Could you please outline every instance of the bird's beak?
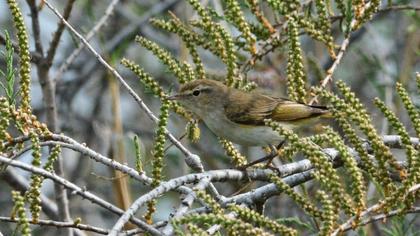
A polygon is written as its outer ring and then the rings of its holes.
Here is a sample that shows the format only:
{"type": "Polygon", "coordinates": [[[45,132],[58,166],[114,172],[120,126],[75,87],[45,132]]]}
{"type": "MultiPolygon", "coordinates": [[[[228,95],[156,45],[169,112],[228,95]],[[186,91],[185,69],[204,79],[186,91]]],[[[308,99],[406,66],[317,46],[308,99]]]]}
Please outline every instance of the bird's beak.
{"type": "Polygon", "coordinates": [[[178,94],[173,94],[175,95],[168,96],[167,99],[170,100],[176,100],[180,98],[180,95],[178,94]]]}

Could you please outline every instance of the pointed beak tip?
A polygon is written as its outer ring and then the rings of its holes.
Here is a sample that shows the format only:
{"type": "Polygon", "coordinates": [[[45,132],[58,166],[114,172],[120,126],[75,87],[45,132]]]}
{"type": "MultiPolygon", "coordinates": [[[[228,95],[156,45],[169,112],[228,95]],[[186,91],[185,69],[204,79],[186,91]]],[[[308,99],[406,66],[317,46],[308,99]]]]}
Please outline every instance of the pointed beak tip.
{"type": "Polygon", "coordinates": [[[180,97],[179,96],[178,94],[173,94],[175,95],[168,96],[167,99],[170,100],[176,100],[180,97]]]}

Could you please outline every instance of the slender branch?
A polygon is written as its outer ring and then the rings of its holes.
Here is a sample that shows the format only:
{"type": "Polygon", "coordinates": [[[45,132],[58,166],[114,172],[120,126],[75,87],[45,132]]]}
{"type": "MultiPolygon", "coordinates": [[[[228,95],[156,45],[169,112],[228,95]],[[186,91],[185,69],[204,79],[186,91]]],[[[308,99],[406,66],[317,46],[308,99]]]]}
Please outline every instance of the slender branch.
{"type": "MultiPolygon", "coordinates": [[[[93,37],[105,24],[113,13],[116,6],[119,2],[121,0],[113,0],[109,5],[105,11],[105,13],[98,21],[91,30],[87,33],[86,38],[87,41],[90,41],[93,37]]],[[[62,64],[53,78],[53,81],[58,82],[56,81],[60,80],[63,75],[63,74],[73,62],[85,47],[85,44],[80,44],[77,49],[75,49],[72,53],[62,64]]]]}
{"type": "MultiPolygon", "coordinates": [[[[192,192],[186,195],[182,200],[180,205],[176,211],[172,214],[170,214],[169,218],[174,218],[179,217],[185,214],[187,211],[192,205],[196,197],[194,192],[192,190],[192,192]]],[[[194,186],[194,190],[202,190],[206,188],[210,183],[208,179],[206,178],[207,179],[202,179],[199,183],[194,186]]],[[[161,231],[165,235],[172,235],[174,230],[172,224],[167,224],[165,228],[161,231]]]]}
{"type": "Polygon", "coordinates": [[[154,4],[152,8],[153,9],[148,10],[142,17],[142,18],[137,21],[132,23],[125,27],[117,33],[116,33],[114,37],[107,42],[105,47],[108,52],[113,50],[125,40],[129,40],[130,38],[134,38],[135,35],[139,33],[142,26],[149,21],[150,18],[159,13],[165,11],[173,6],[181,0],[166,0],[168,1],[164,1],[154,4]]]}
{"type": "MultiPolygon", "coordinates": [[[[3,180],[8,183],[11,187],[23,193],[24,193],[29,189],[29,185],[27,180],[16,172],[16,170],[9,167],[7,169],[0,174],[2,180],[3,180]]],[[[58,215],[58,210],[56,204],[43,194],[40,195],[41,199],[41,204],[43,212],[51,219],[57,220],[59,218],[58,215]]]]}
{"type": "MultiPolygon", "coordinates": [[[[320,88],[324,88],[332,81],[334,72],[338,67],[350,42],[351,32],[356,25],[358,24],[358,20],[355,18],[353,18],[349,26],[349,32],[341,44],[339,51],[335,58],[333,63],[329,68],[327,71],[327,75],[326,76],[320,83],[320,88]]],[[[318,95],[317,95],[313,97],[309,103],[309,106],[313,104],[317,101],[318,95]]],[[[369,2],[364,5],[364,6],[361,13],[373,3],[369,2]]]]}
{"type": "MultiPolygon", "coordinates": [[[[59,145],[62,147],[67,148],[80,153],[84,156],[87,156],[98,162],[99,162],[123,173],[135,179],[148,186],[152,183],[152,179],[143,172],[139,172],[132,168],[126,165],[124,165],[100,154],[70,138],[66,136],[53,134],[48,137],[51,140],[41,142],[40,145],[43,146],[50,146],[59,145]]],[[[188,194],[192,190],[184,186],[180,186],[180,187],[176,189],[179,193],[188,194]]],[[[17,154],[21,155],[28,151],[32,149],[29,146],[17,154]]],[[[21,142],[27,138],[25,137],[21,137],[21,142]]],[[[11,159],[17,158],[17,156],[12,156],[11,159]]],[[[41,136],[41,140],[44,140],[46,138],[41,136]]]]}
{"type": "MultiPolygon", "coordinates": [[[[390,217],[399,215],[402,213],[401,210],[393,210],[386,214],[379,214],[368,218],[359,223],[358,222],[358,227],[366,225],[372,223],[376,221],[383,220],[390,218],[390,217]]],[[[414,208],[407,210],[404,211],[405,214],[420,213],[420,207],[414,207],[414,208]]],[[[347,226],[347,227],[342,229],[342,232],[348,231],[353,229],[353,227],[351,226],[347,226]]]]}
{"type": "MultiPolygon", "coordinates": [[[[49,172],[41,168],[36,167],[26,164],[25,163],[7,158],[0,155],[0,162],[28,171],[32,173],[37,174],[50,179],[56,183],[61,185],[70,190],[74,193],[79,195],[86,199],[90,200],[91,202],[100,206],[118,215],[122,215],[124,212],[123,210],[108,202],[88,191],[78,186],[55,174],[49,172]]],[[[148,232],[154,235],[160,235],[158,231],[154,228],[146,223],[136,218],[131,217],[130,221],[137,225],[148,232]]]]}
{"type": "MultiPolygon", "coordinates": [[[[44,104],[46,108],[47,126],[53,132],[59,132],[55,91],[55,86],[52,82],[49,76],[49,71],[51,64],[44,55],[40,35],[38,12],[38,8],[35,0],[27,0],[31,11],[32,24],[36,50],[42,57],[37,64],[37,74],[41,86],[44,104]]],[[[61,185],[55,184],[54,186],[55,196],[58,208],[60,219],[60,221],[71,221],[68,198],[67,193],[61,185]]],[[[64,176],[63,160],[62,162],[61,154],[59,156],[54,164],[54,169],[58,176],[64,176]]],[[[63,235],[70,236],[74,235],[72,229],[68,229],[59,233],[63,235]]]]}
{"type": "MultiPolygon", "coordinates": [[[[109,230],[85,224],[78,223],[72,222],[65,222],[49,220],[44,220],[38,219],[36,223],[31,219],[28,219],[29,223],[34,225],[47,226],[57,227],[64,228],[73,228],[97,233],[102,234],[108,234],[109,230]]],[[[0,221],[5,222],[19,223],[19,218],[4,217],[0,216],[0,221]]]]}
{"type": "MultiPolygon", "coordinates": [[[[55,32],[52,40],[50,43],[48,51],[45,60],[46,58],[46,64],[50,67],[52,64],[54,57],[56,53],[56,50],[58,46],[63,32],[64,32],[65,26],[61,21],[58,24],[57,30],[55,32]]],[[[68,0],[65,9],[64,8],[63,18],[67,20],[70,16],[75,0],[68,0]]]]}
{"type": "MultiPolygon", "coordinates": [[[[354,224],[354,222],[367,215],[378,210],[383,207],[384,202],[380,202],[370,207],[356,216],[352,217],[349,219],[344,223],[337,228],[331,235],[332,236],[336,236],[338,235],[346,229],[350,227],[354,224]]],[[[417,184],[413,186],[405,193],[404,199],[408,194],[415,192],[420,189],[420,184],[417,184]]]]}
{"type": "Polygon", "coordinates": [[[173,179],[170,180],[160,185],[146,194],[138,198],[124,213],[118,220],[114,225],[111,231],[108,235],[111,236],[117,236],[121,231],[123,227],[137,211],[143,204],[155,198],[160,195],[173,189],[179,186],[194,182],[201,181],[208,179],[208,181],[214,180],[218,178],[223,178],[222,176],[228,172],[226,172],[211,176],[207,174],[199,173],[201,174],[192,174],[173,179]],[[217,177],[213,180],[212,177],[217,177]]]}
{"type": "Polygon", "coordinates": [[[38,8],[35,0],[27,0],[27,3],[30,9],[31,15],[32,25],[33,35],[35,43],[35,48],[37,53],[43,57],[43,48],[40,35],[40,26],[38,14],[38,8]]]}
{"type": "MultiPolygon", "coordinates": [[[[103,59],[103,57],[98,53],[95,50],[84,37],[73,28],[49,2],[45,0],[44,2],[63,22],[88,48],[95,56],[101,64],[105,66],[120,82],[123,86],[129,93],[139,105],[142,110],[144,110],[151,120],[157,123],[158,119],[153,113],[150,109],[143,101],[135,92],[125,81],[119,73],[103,59]]],[[[200,159],[198,155],[192,153],[185,147],[166,129],[166,134],[171,142],[186,156],[186,161],[189,166],[194,170],[203,171],[203,167],[200,159]]]]}
{"type": "MultiPolygon", "coordinates": [[[[143,101],[135,92],[125,81],[119,73],[103,59],[101,55],[95,51],[95,50],[84,37],[71,26],[61,15],[48,1],[44,0],[44,2],[63,22],[88,48],[95,56],[99,62],[103,65],[119,80],[123,87],[127,89],[129,93],[139,105],[142,110],[144,110],[151,120],[157,123],[158,119],[153,113],[150,109],[143,101]]],[[[185,161],[188,166],[194,170],[198,172],[203,172],[204,168],[200,158],[198,155],[192,153],[184,146],[165,128],[165,134],[169,139],[185,156],[185,161]]],[[[213,195],[217,198],[219,195],[216,188],[212,185],[210,185],[210,190],[213,195]]]]}

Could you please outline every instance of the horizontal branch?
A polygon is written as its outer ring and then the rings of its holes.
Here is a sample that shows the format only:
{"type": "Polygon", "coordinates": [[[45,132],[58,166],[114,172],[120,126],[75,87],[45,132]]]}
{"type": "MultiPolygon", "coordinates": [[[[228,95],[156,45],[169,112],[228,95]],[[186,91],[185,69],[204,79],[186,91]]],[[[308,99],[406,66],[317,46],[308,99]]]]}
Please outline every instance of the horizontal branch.
{"type": "MultiPolygon", "coordinates": [[[[0,155],[0,163],[2,163],[19,168],[44,177],[50,179],[56,183],[60,184],[74,193],[79,195],[104,208],[118,215],[122,215],[124,212],[123,210],[108,202],[98,197],[92,193],[74,184],[59,176],[49,172],[41,168],[35,167],[31,165],[26,164],[22,162],[10,159],[0,155]]],[[[132,222],[148,232],[152,233],[154,235],[159,235],[159,233],[156,229],[144,222],[134,217],[130,219],[132,222]]]]}
{"type": "MultiPolygon", "coordinates": [[[[73,228],[97,233],[102,234],[108,234],[109,230],[85,224],[78,223],[72,222],[63,222],[59,221],[47,220],[37,219],[37,220],[36,224],[32,219],[27,219],[27,220],[30,224],[44,226],[50,226],[60,228],[73,228]]],[[[7,217],[0,216],[0,221],[5,222],[19,223],[20,219],[19,218],[15,218],[7,217]]]]}

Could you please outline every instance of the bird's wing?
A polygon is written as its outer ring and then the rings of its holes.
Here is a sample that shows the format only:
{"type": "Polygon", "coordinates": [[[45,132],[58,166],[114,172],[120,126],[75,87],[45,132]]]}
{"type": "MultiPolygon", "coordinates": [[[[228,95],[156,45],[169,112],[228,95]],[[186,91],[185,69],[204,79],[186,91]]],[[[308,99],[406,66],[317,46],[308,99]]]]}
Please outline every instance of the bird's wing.
{"type": "MultiPolygon", "coordinates": [[[[320,106],[311,106],[295,102],[281,98],[277,98],[259,94],[255,94],[247,100],[242,100],[241,104],[231,101],[226,103],[225,110],[228,118],[233,122],[246,125],[264,125],[264,119],[271,119],[280,122],[284,121],[293,122],[297,122],[327,114],[328,112],[327,108],[320,106]]],[[[238,101],[238,99],[232,98],[230,100],[238,101]]]]}

